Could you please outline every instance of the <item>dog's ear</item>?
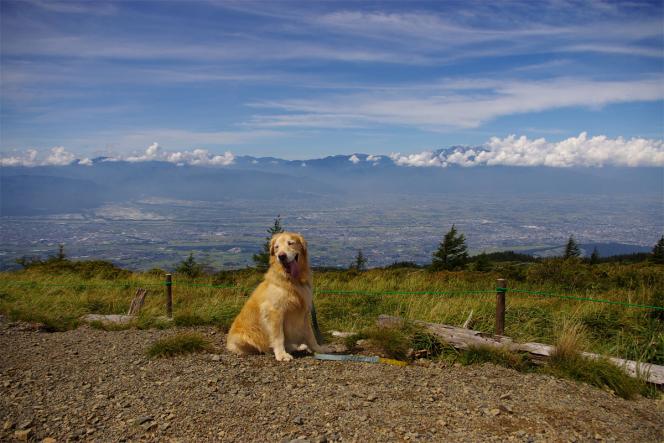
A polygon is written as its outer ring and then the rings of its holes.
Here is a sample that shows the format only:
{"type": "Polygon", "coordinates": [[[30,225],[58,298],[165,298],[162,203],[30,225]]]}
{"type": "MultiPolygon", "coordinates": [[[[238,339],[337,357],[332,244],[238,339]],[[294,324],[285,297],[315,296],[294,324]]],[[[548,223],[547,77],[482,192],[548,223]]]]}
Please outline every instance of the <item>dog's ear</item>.
{"type": "Polygon", "coordinates": [[[306,241],[302,235],[300,234],[296,234],[296,236],[301,245],[302,245],[303,250],[306,254],[308,246],[306,241]]]}
{"type": "Polygon", "coordinates": [[[274,234],[270,241],[270,256],[274,256],[275,255],[275,251],[274,248],[276,240],[279,234],[274,234]]]}

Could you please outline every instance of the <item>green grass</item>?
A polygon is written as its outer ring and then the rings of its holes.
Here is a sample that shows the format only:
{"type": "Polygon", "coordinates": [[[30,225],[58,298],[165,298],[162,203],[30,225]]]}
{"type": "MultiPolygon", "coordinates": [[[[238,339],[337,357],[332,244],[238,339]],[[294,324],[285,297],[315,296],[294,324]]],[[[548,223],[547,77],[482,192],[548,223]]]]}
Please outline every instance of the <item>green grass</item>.
{"type": "Polygon", "coordinates": [[[629,376],[620,368],[604,358],[595,360],[584,357],[580,354],[572,355],[554,355],[540,371],[558,377],[580,381],[597,387],[609,389],[619,396],[628,399],[632,399],[639,395],[652,398],[658,398],[658,393],[655,387],[650,386],[642,380],[629,376]]]}
{"type": "MultiPolygon", "coordinates": [[[[456,272],[433,272],[420,268],[373,269],[364,272],[327,270],[314,272],[314,288],[319,290],[364,292],[359,294],[315,293],[320,329],[360,332],[370,328],[380,314],[396,315],[409,320],[421,320],[460,326],[473,310],[473,329],[491,333],[494,327],[496,278],[507,277],[509,287],[576,295],[632,303],[664,305],[664,274],[662,266],[648,263],[604,263],[594,266],[574,261],[549,260],[539,263],[495,263],[493,272],[460,271],[456,272]],[[435,291],[448,293],[443,295],[405,294],[388,293],[395,292],[435,291]],[[458,293],[464,291],[487,291],[483,293],[458,293]]],[[[143,312],[132,327],[147,328],[206,325],[227,329],[250,293],[262,279],[261,273],[248,269],[221,272],[192,281],[178,275],[174,275],[174,322],[168,323],[158,318],[165,314],[163,275],[158,270],[142,273],[123,270],[103,262],[72,262],[66,260],[33,266],[25,270],[0,273],[0,312],[10,318],[44,323],[49,330],[60,331],[77,327],[81,316],[89,313],[104,314],[120,314],[126,312],[137,287],[144,287],[148,292],[143,312]]],[[[557,331],[566,319],[574,319],[584,325],[588,335],[586,351],[664,365],[664,312],[629,308],[621,306],[535,296],[516,292],[507,292],[506,335],[520,341],[554,342],[557,331]]]]}
{"type": "Polygon", "coordinates": [[[148,356],[152,358],[163,357],[171,357],[177,355],[197,352],[210,351],[214,350],[210,342],[200,334],[187,332],[178,334],[170,337],[158,340],[151,345],[147,351],[148,356]]]}

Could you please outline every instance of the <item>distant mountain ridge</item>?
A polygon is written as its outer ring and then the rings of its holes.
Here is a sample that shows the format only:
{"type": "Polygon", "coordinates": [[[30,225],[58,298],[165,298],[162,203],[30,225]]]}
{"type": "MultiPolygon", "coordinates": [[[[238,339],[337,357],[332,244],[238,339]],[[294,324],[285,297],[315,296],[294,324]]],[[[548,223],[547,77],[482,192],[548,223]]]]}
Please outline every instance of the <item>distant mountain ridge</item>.
{"type": "MultiPolygon", "coordinates": [[[[256,200],[282,198],[299,200],[329,198],[363,201],[383,195],[429,195],[462,194],[509,195],[555,194],[581,195],[586,194],[656,194],[661,191],[662,168],[643,167],[565,168],[506,166],[476,166],[418,167],[398,166],[388,157],[356,153],[308,160],[287,160],[271,157],[237,156],[229,166],[204,166],[178,165],[163,161],[131,162],[100,157],[93,159],[91,165],[72,164],[63,166],[4,167],[0,170],[2,191],[1,215],[31,215],[75,212],[111,202],[125,201],[148,197],[165,197],[191,200],[216,201],[232,198],[256,200]]],[[[456,146],[433,153],[451,153],[481,149],[456,146]]]]}

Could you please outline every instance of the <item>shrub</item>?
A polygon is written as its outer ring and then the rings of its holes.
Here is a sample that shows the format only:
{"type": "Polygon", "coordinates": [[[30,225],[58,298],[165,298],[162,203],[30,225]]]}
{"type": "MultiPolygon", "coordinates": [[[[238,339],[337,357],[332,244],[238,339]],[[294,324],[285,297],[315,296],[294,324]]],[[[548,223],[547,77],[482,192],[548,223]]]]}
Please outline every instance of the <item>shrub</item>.
{"type": "Polygon", "coordinates": [[[170,337],[158,340],[151,345],[146,353],[152,358],[159,357],[169,357],[181,354],[191,353],[195,352],[212,351],[213,347],[207,339],[201,335],[196,333],[181,333],[170,337]]]}

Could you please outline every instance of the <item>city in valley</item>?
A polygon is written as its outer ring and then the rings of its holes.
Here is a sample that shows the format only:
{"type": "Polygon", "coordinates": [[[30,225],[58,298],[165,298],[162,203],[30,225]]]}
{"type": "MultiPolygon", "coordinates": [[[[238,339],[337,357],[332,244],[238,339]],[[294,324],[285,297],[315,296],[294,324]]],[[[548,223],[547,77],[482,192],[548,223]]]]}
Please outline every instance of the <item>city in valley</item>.
{"type": "Polygon", "coordinates": [[[262,248],[268,229],[280,214],[284,229],[301,232],[308,239],[313,266],[347,267],[360,249],[367,258],[369,267],[385,266],[397,262],[428,263],[443,236],[454,225],[465,235],[472,254],[502,250],[520,251],[539,256],[560,255],[567,239],[572,234],[587,255],[596,244],[603,255],[648,251],[658,239],[661,207],[657,197],[582,195],[510,196],[502,199],[479,195],[383,196],[372,199],[344,200],[331,197],[303,200],[254,200],[230,199],[215,202],[158,198],[107,204],[98,208],[74,213],[34,216],[5,216],[1,218],[0,263],[3,269],[17,268],[16,259],[21,257],[46,258],[57,253],[60,244],[64,245],[66,256],[75,259],[104,259],[130,269],[145,270],[156,267],[171,269],[192,253],[197,261],[213,269],[234,269],[252,265],[252,256],[262,248]]]}

